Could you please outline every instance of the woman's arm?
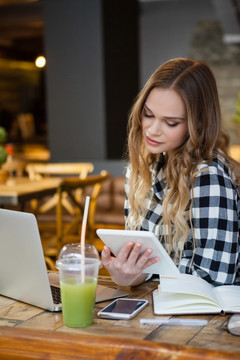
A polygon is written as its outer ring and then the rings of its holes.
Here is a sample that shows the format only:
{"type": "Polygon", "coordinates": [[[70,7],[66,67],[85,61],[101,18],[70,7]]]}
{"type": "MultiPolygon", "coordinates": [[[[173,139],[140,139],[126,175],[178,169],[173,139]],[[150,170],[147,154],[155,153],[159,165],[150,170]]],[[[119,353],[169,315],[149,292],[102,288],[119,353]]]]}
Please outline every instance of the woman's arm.
{"type": "MultiPolygon", "coordinates": [[[[209,171],[200,173],[197,177],[194,184],[193,193],[194,198],[192,210],[192,217],[196,247],[192,261],[183,256],[180,268],[181,272],[187,272],[202,277],[207,281],[215,285],[232,284],[235,282],[238,266],[240,246],[239,241],[239,227],[238,223],[239,211],[239,200],[237,194],[230,177],[227,173],[221,172],[214,167],[209,167],[209,171]]],[[[188,251],[186,248],[184,252],[186,255],[188,251]]]]}
{"type": "MultiPolygon", "coordinates": [[[[117,257],[111,256],[111,252],[109,248],[105,245],[102,254],[102,262],[110,274],[113,281],[117,284],[123,286],[135,286],[140,284],[147,279],[148,275],[147,273],[143,273],[143,270],[149,266],[159,261],[159,258],[155,258],[149,259],[149,258],[152,253],[152,249],[147,249],[144,253],[140,255],[142,245],[139,243],[135,243],[129,242],[124,245],[120,251],[117,257]]],[[[129,203],[128,199],[129,187],[128,183],[129,179],[130,172],[130,168],[128,168],[126,175],[125,191],[126,197],[124,207],[125,221],[127,217],[129,212],[129,203]]]]}

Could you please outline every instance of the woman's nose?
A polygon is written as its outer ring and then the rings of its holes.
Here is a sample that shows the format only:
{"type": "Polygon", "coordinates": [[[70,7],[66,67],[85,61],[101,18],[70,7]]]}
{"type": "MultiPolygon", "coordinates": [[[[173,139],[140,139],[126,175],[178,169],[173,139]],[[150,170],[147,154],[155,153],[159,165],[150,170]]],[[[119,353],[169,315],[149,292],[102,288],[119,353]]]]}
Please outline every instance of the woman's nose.
{"type": "Polygon", "coordinates": [[[155,119],[153,123],[152,123],[150,128],[148,130],[149,135],[159,135],[162,131],[162,127],[160,121],[157,119],[155,119]]]}

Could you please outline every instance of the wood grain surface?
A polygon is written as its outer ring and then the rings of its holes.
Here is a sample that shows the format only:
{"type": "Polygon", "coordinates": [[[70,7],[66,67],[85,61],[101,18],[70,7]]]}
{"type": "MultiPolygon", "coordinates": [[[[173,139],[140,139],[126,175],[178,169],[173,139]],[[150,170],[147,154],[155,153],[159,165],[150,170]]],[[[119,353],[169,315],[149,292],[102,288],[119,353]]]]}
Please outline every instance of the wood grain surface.
{"type": "MultiPolygon", "coordinates": [[[[101,319],[95,316],[93,325],[85,328],[72,328],[64,326],[61,313],[53,313],[4,297],[0,295],[0,359],[54,359],[58,360],[73,359],[140,359],[182,359],[240,359],[240,338],[229,334],[227,330],[228,316],[210,315],[189,316],[187,317],[209,320],[205,326],[187,326],[167,324],[153,325],[143,325],[139,323],[140,318],[156,318],[152,309],[152,292],[159,283],[151,281],[137,287],[127,288],[121,288],[128,291],[131,298],[143,298],[149,300],[149,305],[134,318],[130,320],[113,320],[101,319]]],[[[108,277],[99,277],[99,283],[112,287],[116,287],[108,277]]],[[[110,302],[96,303],[95,313],[110,302]]]]}

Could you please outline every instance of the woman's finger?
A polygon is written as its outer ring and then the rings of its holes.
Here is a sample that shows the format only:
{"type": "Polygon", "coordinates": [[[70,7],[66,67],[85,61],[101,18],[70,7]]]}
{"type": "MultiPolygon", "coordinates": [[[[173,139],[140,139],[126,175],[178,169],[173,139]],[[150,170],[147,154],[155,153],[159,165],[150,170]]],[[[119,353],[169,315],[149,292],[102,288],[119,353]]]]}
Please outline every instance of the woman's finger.
{"type": "Polygon", "coordinates": [[[142,248],[142,244],[140,243],[135,243],[132,248],[131,252],[129,254],[128,258],[128,262],[129,264],[133,264],[137,263],[137,262],[140,257],[140,253],[142,248]]]}
{"type": "Polygon", "coordinates": [[[116,257],[117,260],[121,263],[122,263],[126,262],[131,252],[134,245],[134,243],[132,242],[128,242],[124,244],[120,250],[117,256],[116,257]]]}
{"type": "Polygon", "coordinates": [[[104,266],[108,265],[111,261],[112,260],[110,248],[105,245],[102,251],[101,256],[102,262],[104,266]]]}

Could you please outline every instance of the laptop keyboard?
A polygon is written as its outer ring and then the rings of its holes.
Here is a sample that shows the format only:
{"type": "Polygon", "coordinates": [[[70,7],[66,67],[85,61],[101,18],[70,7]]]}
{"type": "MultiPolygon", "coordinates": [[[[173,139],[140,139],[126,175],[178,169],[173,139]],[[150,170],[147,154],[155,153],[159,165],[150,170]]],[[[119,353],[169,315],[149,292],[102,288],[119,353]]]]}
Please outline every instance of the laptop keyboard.
{"type": "Polygon", "coordinates": [[[51,288],[53,299],[54,304],[60,304],[61,302],[61,297],[60,288],[52,285],[50,286],[51,288]]]}

